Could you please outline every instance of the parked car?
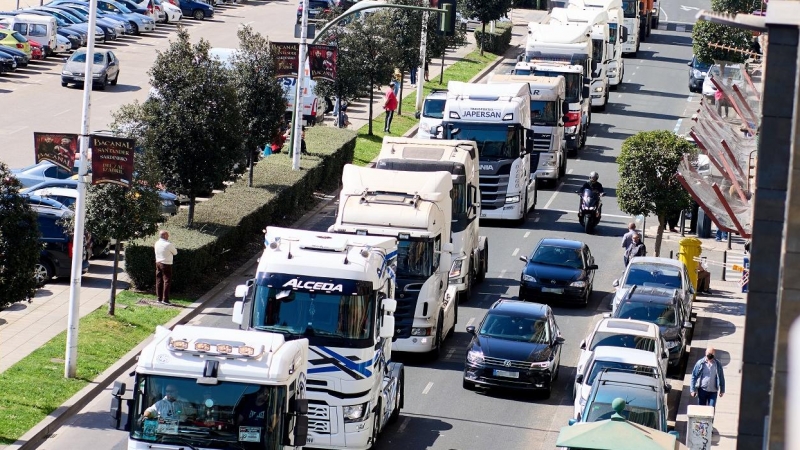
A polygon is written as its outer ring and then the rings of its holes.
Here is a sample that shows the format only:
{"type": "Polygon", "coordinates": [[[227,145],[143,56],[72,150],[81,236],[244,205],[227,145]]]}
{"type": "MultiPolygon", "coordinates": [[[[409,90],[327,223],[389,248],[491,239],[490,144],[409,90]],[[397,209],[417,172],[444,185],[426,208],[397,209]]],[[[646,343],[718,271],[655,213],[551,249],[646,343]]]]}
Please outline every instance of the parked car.
{"type": "MultiPolygon", "coordinates": [[[[71,25],[74,29],[82,31],[88,35],[89,31],[88,22],[66,11],[49,6],[46,7],[39,7],[35,9],[26,10],[27,13],[36,14],[49,15],[57,18],[71,25]]],[[[105,33],[102,27],[96,25],[93,31],[95,35],[96,42],[103,42],[105,38],[105,33]]]]}
{"type": "Polygon", "coordinates": [[[520,256],[520,260],[526,263],[522,271],[520,282],[519,296],[520,300],[567,302],[578,302],[587,306],[593,287],[594,271],[598,268],[588,247],[584,242],[562,239],[546,238],[539,241],[529,257],[520,256]]]}
{"type": "Polygon", "coordinates": [[[55,18],[29,14],[19,14],[5,18],[1,22],[5,22],[9,25],[3,28],[13,29],[30,40],[35,40],[42,45],[46,57],[51,55],[56,47],[57,25],[55,18]]]}
{"type": "Polygon", "coordinates": [[[633,286],[619,304],[614,314],[615,318],[648,322],[658,326],[661,334],[665,340],[669,355],[669,369],[679,369],[682,358],[689,340],[689,334],[693,327],[691,320],[690,312],[686,310],[678,290],[673,289],[633,286]]]}
{"type": "MultiPolygon", "coordinates": [[[[113,52],[109,50],[95,52],[93,56],[92,75],[93,86],[100,90],[104,90],[107,84],[116,85],[118,81],[120,69],[120,65],[119,61],[113,52]]],[[[65,63],[61,73],[61,84],[66,87],[69,83],[79,84],[83,84],[87,76],[84,73],[87,55],[85,48],[74,52],[65,63]]]]}
{"type": "Polygon", "coordinates": [[[719,82],[727,86],[737,85],[740,89],[743,88],[744,83],[744,79],[742,75],[742,67],[738,64],[729,64],[725,66],[724,72],[721,72],[721,68],[719,64],[714,64],[709,69],[702,85],[702,93],[703,97],[713,99],[717,89],[711,80],[715,78],[722,81],[719,82]]]}
{"type": "MultiPolygon", "coordinates": [[[[56,207],[40,204],[31,204],[32,209],[37,213],[37,221],[40,234],[40,241],[43,245],[39,260],[35,266],[34,275],[38,284],[42,285],[55,278],[69,278],[71,274],[73,246],[74,242],[71,235],[61,226],[67,215],[73,214],[71,210],[60,207],[56,207]]],[[[89,266],[88,249],[85,248],[82,266],[82,273],[87,273],[89,266]]]]}
{"type": "MultiPolygon", "coordinates": [[[[123,35],[125,29],[123,24],[115,20],[111,20],[104,18],[99,12],[96,17],[96,26],[102,29],[104,34],[103,42],[105,43],[116,40],[119,35],[123,35]]],[[[60,4],[58,5],[54,5],[53,8],[66,12],[76,17],[83,22],[88,24],[89,16],[88,8],[83,11],[79,6],[81,5],[65,4],[60,4]]]]}
{"type": "Polygon", "coordinates": [[[664,386],[665,392],[669,392],[671,387],[666,381],[666,374],[661,370],[659,360],[654,353],[642,350],[616,347],[595,347],[594,353],[581,373],[577,371],[573,391],[574,403],[573,418],[579,418],[584,408],[595,379],[602,373],[608,371],[619,371],[644,375],[652,377],[664,386]]]}
{"type": "Polygon", "coordinates": [[[214,15],[214,7],[207,3],[194,0],[177,0],[183,16],[187,17],[191,17],[197,20],[203,20],[207,18],[211,19],[214,15]]]}
{"type": "Polygon", "coordinates": [[[26,38],[19,33],[15,31],[7,29],[0,29],[0,45],[21,51],[25,53],[30,58],[32,57],[30,44],[26,38]]]}
{"type": "Polygon", "coordinates": [[[644,321],[634,320],[622,320],[611,318],[604,318],[598,322],[586,338],[580,342],[579,347],[581,351],[576,368],[576,372],[581,372],[591,358],[593,351],[598,347],[613,347],[630,348],[653,352],[659,359],[661,370],[666,373],[668,366],[668,353],[666,343],[658,326],[644,321]]]}
{"type": "Polygon", "coordinates": [[[15,71],[17,67],[17,63],[14,58],[14,57],[8,54],[4,53],[0,53],[0,74],[15,71]]]}
{"type": "Polygon", "coordinates": [[[0,45],[0,55],[11,56],[17,64],[17,67],[26,67],[30,61],[30,57],[23,52],[18,50],[18,49],[7,47],[0,45]]]}
{"type": "Polygon", "coordinates": [[[694,56],[693,56],[692,60],[686,64],[689,66],[689,88],[690,92],[701,92],[703,87],[704,81],[711,66],[710,64],[701,62],[694,56]]]}
{"type": "Polygon", "coordinates": [[[44,12],[36,10],[17,10],[19,11],[1,12],[0,15],[5,18],[10,18],[20,14],[33,15],[37,15],[43,17],[51,17],[55,18],[57,26],[57,34],[69,38],[72,49],[76,49],[86,44],[86,32],[73,27],[72,24],[66,22],[60,18],[44,12]]]}
{"type": "MultiPolygon", "coordinates": [[[[77,189],[78,181],[73,179],[53,179],[41,182],[29,188],[24,190],[24,194],[37,195],[35,196],[50,198],[68,206],[74,204],[77,198],[77,189]]],[[[160,211],[162,215],[175,215],[178,211],[178,196],[170,192],[159,190],[160,206],[160,211]]]]}
{"type": "MultiPolygon", "coordinates": [[[[311,21],[317,20],[320,15],[329,12],[336,7],[334,0],[309,0],[308,20],[311,21]]],[[[297,23],[302,22],[303,8],[303,0],[299,4],[297,11],[297,23]]]]}
{"type": "MultiPolygon", "coordinates": [[[[132,28],[132,34],[137,35],[143,32],[149,32],[155,30],[155,21],[151,18],[145,15],[134,12],[121,3],[111,0],[98,0],[97,5],[98,10],[118,16],[129,22],[132,28]]],[[[88,7],[90,3],[78,0],[55,0],[49,4],[78,4],[88,7]]]]}
{"type": "Polygon", "coordinates": [[[56,45],[53,50],[53,53],[56,54],[65,53],[71,50],[72,45],[71,41],[67,37],[57,34],[56,37],[56,45]]]}
{"type": "Polygon", "coordinates": [[[163,2],[160,0],[155,0],[157,5],[161,7],[165,13],[164,23],[177,23],[182,19],[183,15],[179,7],[165,0],[163,2]]]}
{"type": "Polygon", "coordinates": [[[32,60],[43,60],[45,57],[45,52],[42,45],[36,41],[32,39],[28,39],[28,42],[31,48],[31,56],[32,60]]]}
{"type": "MultiPolygon", "coordinates": [[[[107,24],[112,27],[117,37],[118,37],[128,34],[133,34],[133,29],[130,23],[123,17],[116,14],[98,10],[97,13],[97,19],[99,22],[107,24]]],[[[88,21],[89,13],[89,7],[83,4],[70,3],[66,3],[61,6],[68,7],[80,14],[88,21]]]]}
{"type": "Polygon", "coordinates": [[[625,419],[631,422],[664,432],[668,432],[667,423],[668,411],[663,384],[653,377],[631,373],[608,371],[600,373],[594,382],[587,398],[585,406],[578,415],[578,419],[572,419],[568,422],[572,425],[577,422],[593,422],[610,419],[615,412],[611,403],[617,398],[622,398],[626,400],[626,405],[622,414],[625,419]]]}
{"type": "Polygon", "coordinates": [[[18,169],[12,169],[11,171],[21,184],[23,188],[29,188],[47,180],[56,179],[66,179],[72,176],[73,172],[68,171],[48,161],[42,161],[42,162],[18,169]]]}
{"type": "Polygon", "coordinates": [[[630,262],[621,279],[614,281],[613,285],[617,289],[612,302],[612,315],[616,310],[619,302],[627,295],[626,291],[633,286],[654,287],[661,287],[678,289],[686,311],[691,313],[695,290],[693,286],[686,267],[681,261],[667,258],[653,257],[635,257],[630,262]]]}
{"type": "Polygon", "coordinates": [[[467,331],[473,338],[468,346],[463,377],[463,388],[472,390],[477,386],[506,388],[543,391],[548,398],[551,394],[553,382],[557,377],[560,365],[561,349],[564,340],[557,325],[551,308],[547,305],[502,299],[492,305],[478,327],[468,326],[467,331]]]}
{"type": "Polygon", "coordinates": [[[418,131],[416,137],[423,139],[435,139],[439,135],[436,131],[443,121],[443,114],[447,97],[447,89],[434,89],[424,100],[421,112],[417,112],[415,116],[420,120],[418,131]]]}

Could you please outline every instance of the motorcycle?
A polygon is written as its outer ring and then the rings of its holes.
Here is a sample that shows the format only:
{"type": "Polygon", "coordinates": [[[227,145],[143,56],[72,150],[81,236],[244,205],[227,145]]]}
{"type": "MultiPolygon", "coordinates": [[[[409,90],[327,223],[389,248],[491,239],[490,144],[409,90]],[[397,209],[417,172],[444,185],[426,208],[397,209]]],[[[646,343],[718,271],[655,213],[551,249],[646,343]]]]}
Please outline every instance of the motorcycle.
{"type": "Polygon", "coordinates": [[[591,233],[599,222],[602,215],[602,203],[600,199],[602,195],[590,189],[585,189],[580,193],[581,197],[578,213],[579,222],[587,234],[591,233]]]}

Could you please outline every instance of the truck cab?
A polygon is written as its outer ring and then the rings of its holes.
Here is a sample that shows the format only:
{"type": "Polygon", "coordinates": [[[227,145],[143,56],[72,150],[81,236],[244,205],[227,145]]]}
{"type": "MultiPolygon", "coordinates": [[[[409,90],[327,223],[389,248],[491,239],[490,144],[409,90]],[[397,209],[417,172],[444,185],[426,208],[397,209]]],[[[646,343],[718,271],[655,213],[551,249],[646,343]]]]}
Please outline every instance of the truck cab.
{"type": "Polygon", "coordinates": [[[623,25],[626,31],[627,36],[627,40],[623,42],[622,49],[623,54],[629,54],[636,58],[643,38],[640,32],[639,0],[622,0],[623,20],[623,25]]]}
{"type": "Polygon", "coordinates": [[[618,85],[622,83],[624,75],[623,45],[629,38],[627,30],[624,26],[623,4],[621,0],[572,0],[575,1],[568,6],[571,8],[582,8],[605,11],[608,15],[608,34],[607,45],[608,45],[607,76],[611,90],[616,89],[618,85]]]}
{"type": "Polygon", "coordinates": [[[449,275],[449,289],[455,291],[459,303],[469,300],[473,285],[484,280],[488,267],[488,238],[480,235],[479,222],[481,207],[481,200],[479,186],[479,164],[477,144],[473,141],[445,140],[426,140],[386,136],[376,163],[376,169],[421,172],[447,171],[451,174],[453,186],[452,207],[451,239],[453,246],[453,260],[449,275]]]}
{"type": "Polygon", "coordinates": [[[121,425],[123,403],[127,403],[129,417],[124,430],[129,431],[128,450],[198,448],[209,449],[254,448],[276,450],[301,449],[307,442],[308,425],[306,391],[308,380],[308,341],[304,339],[287,340],[283,334],[179,325],[172,330],[158,325],[153,341],[143,349],[138,359],[131,399],[123,399],[127,386],[119,381],[114,386],[111,412],[118,429],[121,425]]]}

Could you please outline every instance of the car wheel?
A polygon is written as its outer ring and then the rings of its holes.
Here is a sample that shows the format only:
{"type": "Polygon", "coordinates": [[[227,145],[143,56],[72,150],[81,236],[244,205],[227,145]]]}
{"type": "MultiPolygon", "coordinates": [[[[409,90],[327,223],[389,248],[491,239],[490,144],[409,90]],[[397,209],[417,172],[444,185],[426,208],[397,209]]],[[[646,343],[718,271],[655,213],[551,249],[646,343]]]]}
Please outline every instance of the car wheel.
{"type": "Polygon", "coordinates": [[[117,85],[118,80],[119,76],[119,72],[118,72],[114,79],[111,82],[112,85],[117,85]]]}
{"type": "Polygon", "coordinates": [[[193,18],[197,20],[203,20],[205,16],[203,11],[199,9],[197,9],[193,11],[193,18]]]}
{"type": "Polygon", "coordinates": [[[133,36],[134,35],[138,35],[140,34],[138,25],[136,23],[132,22],[131,23],[131,27],[133,36]]]}
{"type": "Polygon", "coordinates": [[[65,82],[61,82],[62,87],[67,87],[68,85],[69,84],[65,82]]]}
{"type": "Polygon", "coordinates": [[[465,390],[474,391],[476,388],[475,384],[464,379],[462,382],[462,386],[465,390]]]}
{"type": "Polygon", "coordinates": [[[550,399],[550,398],[552,394],[552,383],[549,383],[547,387],[544,391],[542,396],[543,396],[544,399],[550,399]]]}
{"type": "Polygon", "coordinates": [[[37,263],[34,268],[34,277],[38,286],[42,286],[54,277],[54,271],[51,264],[47,261],[40,259],[37,263]]]}
{"type": "Polygon", "coordinates": [[[105,90],[106,84],[108,83],[108,79],[107,76],[104,76],[100,83],[97,87],[98,87],[98,90],[105,90]]]}

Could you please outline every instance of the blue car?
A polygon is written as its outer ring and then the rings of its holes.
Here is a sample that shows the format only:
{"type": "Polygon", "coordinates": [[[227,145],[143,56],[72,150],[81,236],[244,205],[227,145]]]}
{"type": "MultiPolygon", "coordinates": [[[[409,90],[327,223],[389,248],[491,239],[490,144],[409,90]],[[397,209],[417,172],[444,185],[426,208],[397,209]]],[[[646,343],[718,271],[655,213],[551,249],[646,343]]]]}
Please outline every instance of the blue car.
{"type": "Polygon", "coordinates": [[[521,260],[526,263],[522,271],[520,282],[519,298],[526,301],[551,302],[563,303],[568,302],[577,302],[587,306],[593,287],[594,271],[598,269],[589,247],[583,242],[570,240],[545,238],[539,241],[529,257],[521,256],[521,260]]]}
{"type": "Polygon", "coordinates": [[[74,173],[66,170],[48,161],[42,161],[42,162],[19,169],[12,169],[11,172],[19,181],[23,188],[29,188],[42,182],[54,179],[66,179],[72,177],[77,170],[74,173]]]}
{"type": "Polygon", "coordinates": [[[179,0],[179,6],[183,15],[187,17],[192,17],[197,20],[203,20],[206,18],[212,18],[214,15],[214,8],[210,4],[194,0],[179,0]]]}
{"type": "MultiPolygon", "coordinates": [[[[98,10],[116,15],[122,17],[129,22],[133,30],[133,34],[137,35],[143,32],[149,32],[155,30],[155,21],[149,17],[132,11],[124,5],[118,2],[111,0],[98,0],[97,6],[98,10]]],[[[68,4],[76,4],[88,7],[90,3],[76,0],[55,0],[49,5],[68,4]]]]}
{"type": "MultiPolygon", "coordinates": [[[[42,247],[39,260],[35,266],[34,275],[38,285],[42,285],[54,278],[69,278],[71,274],[73,246],[73,240],[68,231],[63,228],[62,223],[66,216],[73,215],[72,211],[55,201],[29,196],[27,199],[31,207],[37,214],[37,221],[42,247]]],[[[81,269],[81,273],[88,272],[91,240],[87,234],[86,245],[81,269]]]]}

